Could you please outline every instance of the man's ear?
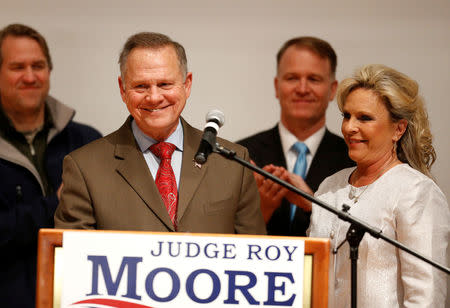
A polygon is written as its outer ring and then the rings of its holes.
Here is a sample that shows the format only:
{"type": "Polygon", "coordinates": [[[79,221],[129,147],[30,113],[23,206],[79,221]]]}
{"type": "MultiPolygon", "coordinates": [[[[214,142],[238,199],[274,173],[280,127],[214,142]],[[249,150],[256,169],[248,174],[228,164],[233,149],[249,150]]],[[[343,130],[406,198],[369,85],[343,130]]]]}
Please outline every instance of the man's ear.
{"type": "Polygon", "coordinates": [[[276,98],[279,99],[278,88],[278,81],[279,83],[277,75],[274,79],[274,83],[275,93],[276,98]]]}
{"type": "Polygon", "coordinates": [[[125,102],[125,86],[121,76],[119,76],[118,79],[118,81],[120,93],[121,96],[123,101],[125,102]]]}
{"type": "Polygon", "coordinates": [[[189,98],[191,90],[192,84],[193,76],[191,72],[188,72],[186,76],[185,82],[184,83],[184,87],[186,95],[186,99],[189,98]]]}
{"type": "Polygon", "coordinates": [[[338,83],[338,81],[336,80],[334,80],[331,85],[331,89],[329,99],[330,102],[334,99],[336,94],[338,83]]]}

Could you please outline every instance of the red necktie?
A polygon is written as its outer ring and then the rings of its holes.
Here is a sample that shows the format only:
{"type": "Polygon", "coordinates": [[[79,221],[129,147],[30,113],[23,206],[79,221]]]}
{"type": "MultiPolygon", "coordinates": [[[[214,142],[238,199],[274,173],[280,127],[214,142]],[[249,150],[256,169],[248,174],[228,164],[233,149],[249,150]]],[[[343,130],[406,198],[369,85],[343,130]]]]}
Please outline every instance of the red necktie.
{"type": "Polygon", "coordinates": [[[176,147],[176,146],[170,143],[161,142],[152,145],[149,149],[155,155],[161,160],[157,173],[155,182],[158,189],[174,226],[176,230],[177,195],[178,195],[176,182],[175,175],[171,166],[171,157],[176,147]]]}

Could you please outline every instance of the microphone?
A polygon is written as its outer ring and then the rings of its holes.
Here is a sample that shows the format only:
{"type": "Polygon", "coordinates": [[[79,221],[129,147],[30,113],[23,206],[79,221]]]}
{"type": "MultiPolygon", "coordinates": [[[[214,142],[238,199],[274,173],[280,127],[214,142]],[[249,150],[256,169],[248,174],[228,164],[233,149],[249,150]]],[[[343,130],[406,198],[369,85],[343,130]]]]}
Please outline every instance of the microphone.
{"type": "Polygon", "coordinates": [[[212,151],[215,146],[216,142],[216,136],[219,129],[223,125],[225,121],[225,117],[223,113],[219,110],[212,110],[207,113],[206,118],[206,123],[201,141],[197,152],[194,158],[195,162],[202,165],[207,161],[207,157],[212,151]]]}

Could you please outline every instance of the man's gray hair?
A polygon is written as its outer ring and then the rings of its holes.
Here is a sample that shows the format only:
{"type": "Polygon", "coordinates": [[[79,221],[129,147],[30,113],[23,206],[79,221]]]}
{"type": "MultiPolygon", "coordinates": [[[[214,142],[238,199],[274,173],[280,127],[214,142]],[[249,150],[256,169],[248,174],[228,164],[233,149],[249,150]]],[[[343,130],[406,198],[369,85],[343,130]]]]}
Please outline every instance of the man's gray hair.
{"type": "Polygon", "coordinates": [[[120,54],[118,64],[119,62],[122,79],[124,77],[126,66],[127,59],[131,51],[135,48],[144,48],[157,49],[168,46],[172,46],[176,52],[179,63],[180,70],[183,76],[186,77],[188,69],[187,66],[187,60],[185,50],[183,46],[177,42],[174,41],[164,34],[152,32],[140,32],[128,38],[120,54]]]}

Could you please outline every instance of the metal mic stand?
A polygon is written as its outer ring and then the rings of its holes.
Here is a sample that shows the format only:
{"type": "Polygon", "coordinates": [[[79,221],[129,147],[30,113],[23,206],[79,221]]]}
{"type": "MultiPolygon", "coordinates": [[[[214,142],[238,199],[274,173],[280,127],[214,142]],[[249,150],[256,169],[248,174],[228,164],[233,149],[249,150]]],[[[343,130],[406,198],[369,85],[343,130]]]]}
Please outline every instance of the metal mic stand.
{"type": "MultiPolygon", "coordinates": [[[[381,229],[374,228],[365,222],[355,217],[351,216],[348,212],[349,206],[344,204],[343,211],[341,211],[302,191],[290,184],[276,177],[262,169],[237,156],[235,151],[226,149],[217,143],[212,145],[212,152],[217,153],[228,159],[233,160],[246,167],[268,178],[293,192],[329,211],[333,213],[343,220],[351,224],[346,236],[346,240],[350,246],[351,272],[351,307],[356,308],[357,302],[357,264],[359,244],[366,232],[377,239],[381,238],[396,247],[428,263],[447,274],[450,274],[450,269],[434,261],[427,258],[415,251],[405,246],[397,241],[383,235],[381,229]]],[[[338,248],[343,244],[342,242],[338,248]]]]}
{"type": "MultiPolygon", "coordinates": [[[[351,272],[351,308],[357,308],[357,262],[359,254],[359,245],[366,231],[353,224],[351,224],[346,234],[346,239],[339,244],[334,250],[333,248],[333,254],[337,254],[337,252],[347,240],[349,244],[350,248],[351,272]]],[[[343,212],[348,213],[350,206],[343,204],[342,209],[343,212]]]]}

